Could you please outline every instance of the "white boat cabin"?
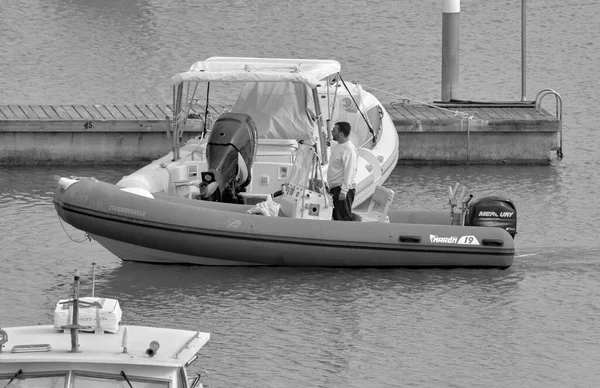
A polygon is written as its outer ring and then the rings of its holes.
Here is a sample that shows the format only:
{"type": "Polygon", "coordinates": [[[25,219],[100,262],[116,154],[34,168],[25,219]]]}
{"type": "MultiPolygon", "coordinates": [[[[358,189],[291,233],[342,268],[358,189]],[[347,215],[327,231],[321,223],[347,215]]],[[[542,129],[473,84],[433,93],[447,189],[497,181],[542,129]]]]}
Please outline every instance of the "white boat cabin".
{"type": "Polygon", "coordinates": [[[63,325],[73,319],[73,307],[63,308],[65,301],[58,302],[53,325],[0,328],[0,387],[73,388],[89,388],[120,387],[139,388],[184,388],[201,387],[203,375],[189,376],[186,368],[198,358],[198,353],[211,337],[209,333],[195,331],[139,326],[120,325],[114,319],[120,320],[120,309],[117,300],[104,298],[81,298],[82,305],[78,323],[91,326],[79,326],[74,336],[70,325],[63,325]]]}

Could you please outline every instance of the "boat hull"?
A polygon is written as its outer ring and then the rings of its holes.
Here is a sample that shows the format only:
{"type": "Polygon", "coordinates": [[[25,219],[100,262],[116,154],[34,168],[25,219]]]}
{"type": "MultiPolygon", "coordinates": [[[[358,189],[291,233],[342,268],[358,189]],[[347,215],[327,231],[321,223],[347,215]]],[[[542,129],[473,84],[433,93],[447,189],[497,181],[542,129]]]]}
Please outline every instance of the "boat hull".
{"type": "Polygon", "coordinates": [[[506,268],[513,264],[514,244],[512,237],[502,228],[457,226],[443,225],[449,218],[447,214],[434,212],[390,212],[390,223],[345,222],[260,216],[245,213],[252,206],[183,199],[159,195],[149,198],[124,191],[113,185],[91,180],[80,180],[65,188],[59,185],[55,193],[54,204],[61,219],[73,226],[86,232],[112,253],[124,260],[168,264],[302,266],[329,267],[487,267],[506,268]]]}

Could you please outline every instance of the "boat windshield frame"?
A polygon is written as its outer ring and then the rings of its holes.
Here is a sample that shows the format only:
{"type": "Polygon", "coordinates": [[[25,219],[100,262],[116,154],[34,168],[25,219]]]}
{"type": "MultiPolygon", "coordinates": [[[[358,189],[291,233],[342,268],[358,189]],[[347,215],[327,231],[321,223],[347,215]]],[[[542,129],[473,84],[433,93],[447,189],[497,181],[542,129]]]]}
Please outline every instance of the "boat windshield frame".
{"type": "Polygon", "coordinates": [[[320,193],[324,193],[327,191],[323,177],[323,172],[321,167],[320,158],[315,146],[304,144],[299,144],[294,163],[291,168],[287,184],[306,190],[314,191],[320,193]]]}
{"type": "MultiPolygon", "coordinates": [[[[15,377],[15,374],[5,373],[0,374],[0,387],[11,387],[15,381],[30,380],[35,380],[35,387],[68,387],[87,386],[85,381],[81,382],[82,378],[95,380],[93,387],[103,387],[102,381],[123,381],[124,377],[119,373],[99,372],[87,371],[79,369],[72,369],[70,370],[55,370],[28,372],[23,372],[15,377]]],[[[142,376],[128,373],[126,376],[129,383],[135,388],[141,382],[145,388],[167,388],[172,387],[171,380],[164,378],[142,376]]],[[[113,387],[113,384],[106,384],[107,387],[113,387]]],[[[185,376],[178,376],[182,380],[185,376]]]]}
{"type": "Polygon", "coordinates": [[[171,79],[174,86],[189,81],[211,82],[215,81],[226,82],[287,82],[304,83],[311,89],[315,89],[320,81],[340,73],[341,65],[336,60],[304,59],[275,58],[229,57],[212,57],[202,61],[195,62],[188,71],[177,74],[171,79]]]}
{"type": "Polygon", "coordinates": [[[71,375],[69,387],[77,387],[78,377],[80,384],[83,379],[83,387],[87,386],[86,382],[90,379],[94,379],[94,387],[102,387],[101,382],[104,381],[122,381],[126,380],[127,383],[132,385],[134,388],[138,385],[135,383],[143,383],[144,388],[167,388],[171,387],[171,380],[162,378],[140,376],[138,375],[121,372],[122,373],[93,372],[74,369],[70,371],[71,375]]]}
{"type": "Polygon", "coordinates": [[[70,370],[58,370],[54,371],[30,372],[22,372],[17,375],[8,373],[0,373],[0,387],[11,387],[16,380],[28,380],[26,379],[36,380],[36,386],[38,387],[42,387],[46,386],[50,388],[55,386],[64,387],[69,380],[70,374],[70,370]],[[39,382],[43,383],[42,379],[53,379],[48,381],[48,384],[37,384],[39,382]],[[57,380],[62,377],[62,382],[57,380]]]}

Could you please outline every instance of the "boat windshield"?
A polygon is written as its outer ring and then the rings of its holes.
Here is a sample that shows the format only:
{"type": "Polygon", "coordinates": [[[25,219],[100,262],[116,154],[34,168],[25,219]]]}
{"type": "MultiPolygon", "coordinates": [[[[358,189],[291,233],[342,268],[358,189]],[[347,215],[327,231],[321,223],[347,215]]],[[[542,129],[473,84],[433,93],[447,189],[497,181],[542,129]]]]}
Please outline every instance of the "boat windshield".
{"type": "Polygon", "coordinates": [[[15,377],[4,375],[0,376],[0,387],[23,388],[45,388],[64,387],[67,380],[67,372],[55,372],[53,373],[22,373],[15,377]]]}
{"type": "Polygon", "coordinates": [[[79,372],[75,372],[73,378],[71,388],[126,388],[130,387],[135,388],[165,388],[169,387],[169,381],[164,381],[127,375],[126,378],[122,375],[106,374],[90,374],[79,372]]]}
{"type": "Polygon", "coordinates": [[[290,184],[303,188],[310,188],[311,180],[317,178],[316,173],[319,165],[318,160],[318,156],[315,151],[314,147],[300,143],[296,156],[294,164],[292,167],[288,182],[290,184]]]}

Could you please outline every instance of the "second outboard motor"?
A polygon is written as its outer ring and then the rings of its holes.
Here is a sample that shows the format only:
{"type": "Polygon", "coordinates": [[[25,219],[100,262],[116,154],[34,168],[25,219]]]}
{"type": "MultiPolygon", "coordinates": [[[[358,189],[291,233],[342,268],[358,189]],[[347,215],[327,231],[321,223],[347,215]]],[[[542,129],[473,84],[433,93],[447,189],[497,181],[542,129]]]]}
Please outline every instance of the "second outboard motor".
{"type": "Polygon", "coordinates": [[[516,234],[517,220],[517,212],[514,204],[511,200],[501,197],[492,196],[481,198],[470,202],[468,213],[465,225],[472,226],[499,227],[504,229],[514,238],[516,234]]]}
{"type": "Polygon", "coordinates": [[[251,170],[257,150],[258,136],[256,125],[250,116],[246,114],[229,112],[221,115],[214,124],[208,140],[206,151],[208,170],[201,174],[202,181],[201,194],[202,199],[217,201],[233,201],[237,192],[249,184],[251,180],[251,170]]]}

